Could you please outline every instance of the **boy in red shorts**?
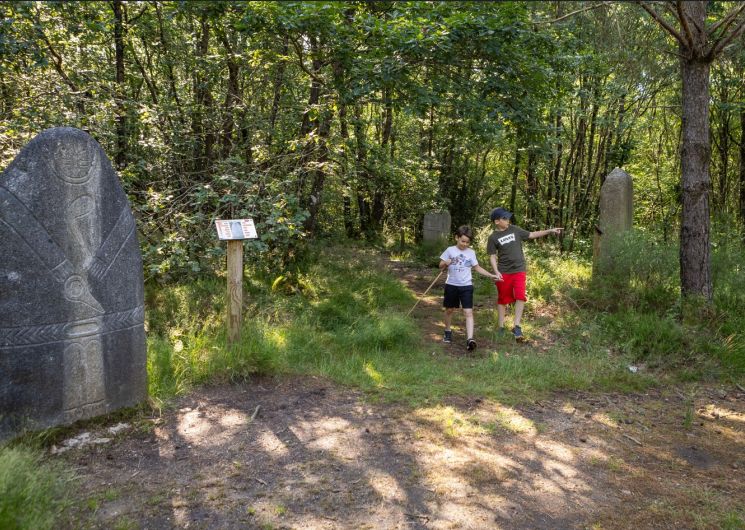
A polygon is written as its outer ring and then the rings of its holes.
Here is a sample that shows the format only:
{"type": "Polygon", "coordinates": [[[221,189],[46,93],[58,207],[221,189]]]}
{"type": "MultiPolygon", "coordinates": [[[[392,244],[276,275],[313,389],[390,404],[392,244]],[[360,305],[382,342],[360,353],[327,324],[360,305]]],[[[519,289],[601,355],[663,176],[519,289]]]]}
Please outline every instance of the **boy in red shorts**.
{"type": "Polygon", "coordinates": [[[526,299],[526,263],[522,247],[522,241],[529,239],[535,239],[551,234],[559,235],[564,228],[552,228],[540,231],[530,232],[511,224],[512,213],[500,207],[492,210],[490,217],[495,226],[495,231],[488,237],[487,250],[494,273],[499,278],[495,282],[498,292],[497,306],[499,333],[503,332],[505,315],[507,305],[514,303],[514,315],[512,332],[517,342],[525,341],[520,325],[526,299]]]}

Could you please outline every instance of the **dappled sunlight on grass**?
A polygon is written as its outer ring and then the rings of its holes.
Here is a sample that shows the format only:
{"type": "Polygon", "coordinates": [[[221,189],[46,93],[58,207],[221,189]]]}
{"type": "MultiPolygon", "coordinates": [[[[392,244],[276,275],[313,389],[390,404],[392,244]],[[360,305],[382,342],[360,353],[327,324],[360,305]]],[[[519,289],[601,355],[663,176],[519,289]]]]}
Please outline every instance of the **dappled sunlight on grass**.
{"type": "Polygon", "coordinates": [[[414,412],[414,416],[419,420],[438,427],[441,432],[450,437],[456,438],[469,436],[494,434],[498,429],[515,434],[530,436],[535,436],[538,432],[533,421],[525,417],[512,408],[495,403],[481,406],[467,413],[456,409],[450,406],[440,405],[428,407],[419,407],[414,412]]]}
{"type": "Polygon", "coordinates": [[[698,415],[706,418],[707,419],[714,418],[718,419],[720,418],[738,422],[745,423],[745,414],[739,413],[733,410],[721,407],[715,404],[709,403],[699,409],[698,415]]]}
{"type": "Polygon", "coordinates": [[[605,427],[617,428],[617,422],[605,413],[601,412],[597,412],[592,414],[591,418],[598,423],[607,426],[605,427]]]}
{"type": "Polygon", "coordinates": [[[365,373],[369,376],[376,386],[380,387],[384,386],[384,382],[383,377],[373,366],[372,362],[368,361],[364,363],[364,369],[365,373]]]}
{"type": "Polygon", "coordinates": [[[456,438],[478,434],[485,434],[489,431],[482,426],[469,420],[467,415],[449,406],[436,405],[438,406],[419,408],[414,411],[414,417],[431,425],[436,426],[442,433],[449,437],[456,438]]]}
{"type": "Polygon", "coordinates": [[[533,436],[537,434],[537,430],[535,424],[532,420],[526,418],[514,409],[496,404],[496,415],[497,421],[501,427],[513,433],[533,436]]]}
{"type": "Polygon", "coordinates": [[[265,336],[269,346],[277,350],[283,350],[287,347],[288,343],[286,334],[286,330],[281,327],[276,327],[270,330],[265,336]]]}

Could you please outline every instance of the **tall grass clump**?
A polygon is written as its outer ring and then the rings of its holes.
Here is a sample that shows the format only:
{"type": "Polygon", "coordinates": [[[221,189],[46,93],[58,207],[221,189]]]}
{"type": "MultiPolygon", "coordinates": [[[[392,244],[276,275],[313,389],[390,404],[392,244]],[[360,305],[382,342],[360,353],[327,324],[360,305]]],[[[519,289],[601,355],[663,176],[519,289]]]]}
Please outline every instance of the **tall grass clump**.
{"type": "Polygon", "coordinates": [[[658,241],[650,234],[639,231],[629,231],[606,242],[604,258],[596,267],[591,281],[572,290],[571,294],[583,309],[600,315],[604,331],[611,341],[614,349],[635,361],[647,362],[652,366],[675,368],[695,367],[699,377],[705,374],[719,376],[728,373],[740,378],[745,372],[745,339],[742,331],[745,327],[745,277],[742,273],[745,251],[735,244],[712,244],[712,269],[714,285],[714,300],[713,309],[700,306],[684,312],[680,289],[679,244],[658,241]]]}
{"type": "Polygon", "coordinates": [[[714,324],[718,335],[722,338],[718,355],[726,371],[741,379],[745,374],[745,249],[740,242],[723,236],[721,242],[715,241],[712,256],[712,274],[714,285],[714,302],[717,314],[714,324]]]}
{"type": "MultiPolygon", "coordinates": [[[[148,347],[148,371],[150,396],[158,402],[183,393],[193,385],[224,380],[241,380],[254,373],[264,373],[272,370],[271,347],[265,339],[266,324],[260,319],[251,319],[253,308],[246,306],[241,340],[238,344],[228,346],[226,338],[226,284],[224,279],[219,278],[196,279],[184,284],[149,286],[146,291],[148,347]]],[[[260,293],[268,291],[252,278],[243,289],[247,293],[260,293]]]]}
{"type": "Polygon", "coordinates": [[[60,465],[44,461],[41,455],[30,449],[19,447],[0,447],[0,528],[11,530],[16,529],[49,529],[58,527],[58,521],[63,512],[71,504],[71,494],[70,487],[73,477],[71,473],[60,465]]]}
{"type": "Polygon", "coordinates": [[[604,253],[594,272],[591,290],[588,294],[590,303],[596,308],[610,311],[629,307],[633,307],[642,312],[651,312],[662,314],[675,310],[679,306],[680,290],[678,250],[676,246],[657,241],[647,234],[639,231],[629,231],[609,238],[604,244],[603,249],[604,253]]]}

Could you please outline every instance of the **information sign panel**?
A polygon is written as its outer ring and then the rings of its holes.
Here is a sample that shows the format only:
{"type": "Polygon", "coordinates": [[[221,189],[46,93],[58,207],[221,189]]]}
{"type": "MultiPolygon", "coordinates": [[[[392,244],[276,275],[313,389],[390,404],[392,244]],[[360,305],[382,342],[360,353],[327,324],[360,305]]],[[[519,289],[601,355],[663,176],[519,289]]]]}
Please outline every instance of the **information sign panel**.
{"type": "Polygon", "coordinates": [[[235,240],[254,239],[258,238],[253,219],[242,219],[216,220],[215,224],[219,240],[235,240]]]}

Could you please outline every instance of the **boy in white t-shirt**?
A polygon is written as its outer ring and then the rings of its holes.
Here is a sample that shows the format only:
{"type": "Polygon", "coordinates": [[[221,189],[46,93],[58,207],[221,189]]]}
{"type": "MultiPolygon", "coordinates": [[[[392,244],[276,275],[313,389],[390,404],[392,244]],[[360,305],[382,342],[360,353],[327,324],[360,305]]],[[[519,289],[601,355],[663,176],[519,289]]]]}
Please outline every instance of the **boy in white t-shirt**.
{"type": "Polygon", "coordinates": [[[474,327],[472,269],[487,277],[496,280],[497,276],[479,266],[475,252],[470,247],[472,236],[472,232],[469,226],[460,226],[456,232],[456,245],[447,248],[440,257],[439,269],[444,270],[447,266],[448,274],[444,290],[443,306],[446,308],[444,320],[445,325],[444,342],[451,343],[452,339],[451,321],[453,312],[459,307],[463,308],[466,320],[467,341],[466,346],[468,351],[475,349],[476,343],[473,338],[474,327]]]}

